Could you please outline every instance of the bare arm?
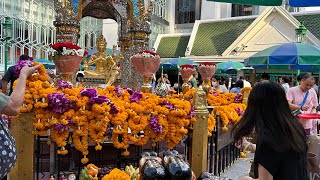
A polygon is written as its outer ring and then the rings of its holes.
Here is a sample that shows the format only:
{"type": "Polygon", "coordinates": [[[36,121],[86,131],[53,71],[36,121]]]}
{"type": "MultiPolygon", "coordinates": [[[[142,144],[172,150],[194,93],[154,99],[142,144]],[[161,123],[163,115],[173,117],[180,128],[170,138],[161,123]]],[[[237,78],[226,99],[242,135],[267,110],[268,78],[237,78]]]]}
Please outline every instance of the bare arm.
{"type": "Polygon", "coordinates": [[[269,171],[264,168],[264,167],[259,164],[258,166],[258,170],[259,178],[255,179],[252,178],[247,176],[248,177],[244,177],[240,179],[242,180],[273,180],[273,176],[269,173],[269,171]]]}
{"type": "Polygon", "coordinates": [[[91,65],[95,64],[95,59],[97,58],[96,55],[92,55],[87,62],[85,60],[85,64],[88,66],[92,66],[91,65]]]}
{"type": "Polygon", "coordinates": [[[8,103],[0,112],[6,115],[12,116],[17,115],[19,114],[20,110],[20,106],[22,105],[24,98],[25,91],[26,85],[26,81],[27,77],[33,73],[40,65],[33,67],[26,67],[22,68],[18,81],[14,90],[11,95],[11,98],[8,103]]]}
{"type": "Polygon", "coordinates": [[[289,108],[293,111],[301,109],[302,108],[298,105],[296,105],[292,103],[289,101],[288,100],[289,108]]]}
{"type": "MultiPolygon", "coordinates": [[[[309,107],[307,106],[302,106],[302,107],[298,105],[296,105],[292,103],[289,101],[288,100],[289,106],[289,108],[293,111],[301,109],[301,110],[306,111],[307,111],[309,107]]],[[[314,111],[315,114],[316,109],[315,108],[311,111],[314,111]]]]}

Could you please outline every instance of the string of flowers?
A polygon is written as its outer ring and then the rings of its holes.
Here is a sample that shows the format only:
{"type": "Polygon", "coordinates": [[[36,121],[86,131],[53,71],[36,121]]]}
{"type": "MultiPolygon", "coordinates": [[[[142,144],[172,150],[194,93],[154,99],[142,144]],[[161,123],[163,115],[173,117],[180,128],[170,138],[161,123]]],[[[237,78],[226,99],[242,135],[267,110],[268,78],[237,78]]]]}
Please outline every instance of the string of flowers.
{"type": "MultiPolygon", "coordinates": [[[[92,142],[96,144],[95,148],[97,151],[103,149],[102,144],[107,138],[111,139],[115,147],[123,150],[123,155],[126,156],[130,154],[128,150],[130,142],[136,145],[141,146],[145,144],[150,140],[153,146],[160,142],[165,140],[169,149],[174,148],[180,141],[195,121],[195,115],[194,108],[191,104],[191,100],[195,91],[193,89],[184,96],[182,94],[174,95],[164,98],[159,97],[153,94],[144,93],[130,89],[110,86],[103,89],[85,89],[81,87],[76,88],[65,82],[61,81],[57,88],[52,88],[47,81],[41,81],[39,77],[34,81],[30,81],[27,87],[28,94],[26,100],[32,108],[29,110],[35,112],[34,127],[34,135],[47,135],[49,131],[51,140],[59,146],[58,154],[67,154],[65,147],[68,142],[73,143],[76,149],[81,152],[83,156],[81,162],[85,164],[90,160],[87,158],[88,152],[88,144],[92,142]],[[72,138],[68,139],[70,131],[73,131],[72,138]]],[[[211,92],[212,98],[208,98],[217,104],[220,99],[220,105],[227,105],[231,107],[222,109],[217,108],[224,116],[226,128],[230,121],[235,124],[246,107],[240,105],[232,105],[235,101],[236,94],[221,94],[218,92],[211,92]],[[231,116],[229,112],[233,112],[231,116]]],[[[214,116],[210,115],[208,121],[208,135],[210,136],[215,126],[216,122],[214,116]]]]}

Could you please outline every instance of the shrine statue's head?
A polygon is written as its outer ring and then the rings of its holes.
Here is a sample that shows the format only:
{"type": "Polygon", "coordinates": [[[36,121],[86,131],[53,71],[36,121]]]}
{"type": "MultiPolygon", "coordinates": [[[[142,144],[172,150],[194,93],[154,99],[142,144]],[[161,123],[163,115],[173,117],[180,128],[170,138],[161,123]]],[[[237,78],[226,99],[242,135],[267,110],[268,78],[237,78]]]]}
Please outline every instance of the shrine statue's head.
{"type": "Polygon", "coordinates": [[[106,40],[103,36],[102,34],[97,40],[96,43],[96,47],[99,52],[105,52],[106,50],[107,44],[106,40]]]}

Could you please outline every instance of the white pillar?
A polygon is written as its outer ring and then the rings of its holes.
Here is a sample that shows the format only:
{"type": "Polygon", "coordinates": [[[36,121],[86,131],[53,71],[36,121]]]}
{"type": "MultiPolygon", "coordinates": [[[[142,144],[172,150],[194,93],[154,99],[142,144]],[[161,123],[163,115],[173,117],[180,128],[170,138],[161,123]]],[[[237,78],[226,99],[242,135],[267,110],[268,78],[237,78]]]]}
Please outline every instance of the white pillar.
{"type": "Polygon", "coordinates": [[[202,0],[201,15],[201,20],[212,19],[220,19],[221,17],[221,4],[223,3],[209,1],[205,0],[202,0]]]}
{"type": "Polygon", "coordinates": [[[169,0],[167,1],[168,7],[168,14],[169,28],[169,32],[170,34],[175,33],[175,15],[176,9],[175,5],[176,5],[174,0],[169,0]]]}
{"type": "Polygon", "coordinates": [[[201,16],[201,3],[202,5],[201,0],[196,0],[195,5],[195,20],[200,20],[201,16]]]}

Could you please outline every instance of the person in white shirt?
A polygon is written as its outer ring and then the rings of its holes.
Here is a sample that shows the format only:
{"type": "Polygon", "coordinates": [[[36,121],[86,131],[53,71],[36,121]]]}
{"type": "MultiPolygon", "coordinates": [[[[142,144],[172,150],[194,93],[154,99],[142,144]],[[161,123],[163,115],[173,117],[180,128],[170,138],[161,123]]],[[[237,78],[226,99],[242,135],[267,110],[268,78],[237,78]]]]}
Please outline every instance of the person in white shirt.
{"type": "Polygon", "coordinates": [[[285,91],[286,94],[287,92],[288,91],[290,87],[289,84],[290,80],[289,77],[285,76],[281,77],[281,78],[280,82],[282,86],[285,91]]]}
{"type": "Polygon", "coordinates": [[[246,79],[242,76],[241,75],[239,79],[243,81],[243,87],[251,87],[251,85],[248,81],[244,80],[246,79]]]}
{"type": "Polygon", "coordinates": [[[222,93],[224,93],[229,92],[225,85],[222,85],[220,84],[221,78],[217,76],[213,76],[215,77],[212,77],[212,86],[214,90],[218,90],[222,93]]]}

